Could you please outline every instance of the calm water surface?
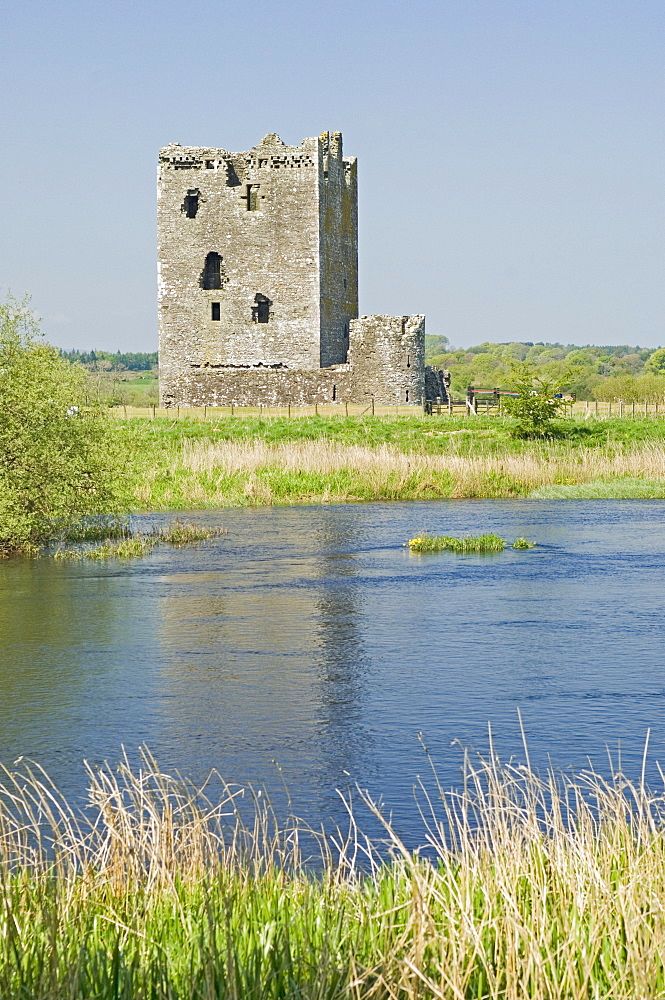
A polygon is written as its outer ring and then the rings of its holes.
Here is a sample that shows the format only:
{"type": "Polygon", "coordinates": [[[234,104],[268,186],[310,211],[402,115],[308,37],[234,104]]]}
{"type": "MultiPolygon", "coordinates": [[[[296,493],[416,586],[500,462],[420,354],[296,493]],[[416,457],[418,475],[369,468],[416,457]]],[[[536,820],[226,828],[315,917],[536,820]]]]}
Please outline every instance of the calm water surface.
{"type": "MultiPolygon", "coordinates": [[[[522,755],[517,714],[521,710],[535,763],[552,758],[560,767],[606,766],[606,747],[621,751],[624,768],[637,772],[647,729],[652,728],[652,756],[665,762],[665,502],[444,501],[440,502],[196,512],[188,518],[225,527],[229,534],[198,547],[156,550],[150,557],[125,564],[11,560],[0,564],[0,760],[10,763],[23,754],[42,762],[69,795],[85,787],[82,762],[117,761],[123,744],[131,755],[146,743],[162,764],[200,780],[214,766],[231,781],[258,785],[278,796],[283,774],[301,814],[322,821],[342,814],[336,790],[357,782],[383,797],[409,836],[417,836],[412,790],[416,776],[428,770],[417,737],[424,733],[445,785],[458,783],[462,745],[486,749],[489,721],[501,756],[522,755]],[[494,531],[509,539],[525,534],[539,543],[536,550],[488,556],[413,556],[402,543],[422,531],[454,535],[494,531]]],[[[137,518],[142,527],[159,519],[137,518]]]]}

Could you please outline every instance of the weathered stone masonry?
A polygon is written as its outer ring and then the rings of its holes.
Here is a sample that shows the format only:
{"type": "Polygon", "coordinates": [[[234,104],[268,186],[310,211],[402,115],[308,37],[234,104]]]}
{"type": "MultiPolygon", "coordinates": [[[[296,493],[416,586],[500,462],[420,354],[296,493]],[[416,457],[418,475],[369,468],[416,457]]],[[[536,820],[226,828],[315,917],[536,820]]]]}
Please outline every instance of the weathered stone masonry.
{"type": "Polygon", "coordinates": [[[293,404],[331,402],[417,403],[425,397],[424,317],[362,316],[358,315],[356,158],[343,157],[341,133],[328,133],[304,140],[300,146],[287,146],[274,134],[246,153],[230,153],[223,149],[169,145],[160,151],[158,194],[160,378],[163,405],[293,404]]]}

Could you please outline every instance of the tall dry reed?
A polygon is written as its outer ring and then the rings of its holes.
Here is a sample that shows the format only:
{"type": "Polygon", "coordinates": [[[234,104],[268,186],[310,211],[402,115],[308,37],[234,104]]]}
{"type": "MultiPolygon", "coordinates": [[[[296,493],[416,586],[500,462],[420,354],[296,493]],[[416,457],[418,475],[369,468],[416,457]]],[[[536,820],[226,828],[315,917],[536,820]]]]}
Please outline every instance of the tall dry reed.
{"type": "Polygon", "coordinates": [[[460,790],[446,792],[436,781],[419,791],[425,853],[408,849],[391,823],[367,792],[362,802],[384,829],[384,844],[370,844],[359,832],[358,817],[350,814],[347,834],[318,835],[319,863],[315,871],[303,861],[300,845],[312,833],[292,823],[282,828],[257,796],[251,815],[239,816],[239,789],[211,781],[201,790],[162,772],[147,753],[138,770],[123,761],[118,770],[90,771],[89,804],[82,816],[61,797],[43,772],[31,765],[4,772],[0,794],[0,995],[4,998],[220,998],[401,998],[499,998],[644,1000],[665,996],[665,804],[661,796],[617,773],[607,780],[591,772],[575,778],[550,772],[541,777],[527,765],[503,765],[493,752],[487,760],[467,760],[460,790]]]}
{"type": "MultiPolygon", "coordinates": [[[[254,493],[268,503],[275,490],[262,474],[269,470],[290,475],[317,476],[330,479],[329,495],[342,500],[369,493],[378,497],[391,493],[417,496],[429,492],[456,497],[522,494],[557,483],[583,483],[598,479],[627,478],[665,479],[665,449],[653,442],[628,449],[612,447],[584,448],[553,442],[536,443],[520,453],[460,455],[452,450],[445,454],[405,453],[389,445],[374,447],[342,444],[328,440],[302,441],[274,444],[259,440],[210,442],[186,441],[180,459],[181,468],[197,481],[206,480],[213,495],[216,476],[222,497],[228,477],[245,476],[249,494],[254,493]],[[342,473],[348,473],[348,479],[341,484],[334,481],[342,473]]],[[[303,494],[309,487],[304,481],[303,494]]]]}

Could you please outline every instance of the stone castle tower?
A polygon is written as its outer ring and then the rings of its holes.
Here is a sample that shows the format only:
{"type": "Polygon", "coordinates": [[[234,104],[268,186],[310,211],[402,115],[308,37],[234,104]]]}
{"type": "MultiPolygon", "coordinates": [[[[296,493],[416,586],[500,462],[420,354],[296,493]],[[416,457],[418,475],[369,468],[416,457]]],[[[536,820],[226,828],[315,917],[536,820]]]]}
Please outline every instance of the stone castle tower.
{"type": "Polygon", "coordinates": [[[158,202],[160,379],[163,405],[335,402],[418,402],[424,392],[424,326],[423,317],[364,317],[358,320],[357,182],[355,158],[342,157],[342,134],[335,132],[304,140],[300,146],[287,146],[273,133],[248,152],[230,153],[223,149],[169,145],[160,151],[158,202]]]}

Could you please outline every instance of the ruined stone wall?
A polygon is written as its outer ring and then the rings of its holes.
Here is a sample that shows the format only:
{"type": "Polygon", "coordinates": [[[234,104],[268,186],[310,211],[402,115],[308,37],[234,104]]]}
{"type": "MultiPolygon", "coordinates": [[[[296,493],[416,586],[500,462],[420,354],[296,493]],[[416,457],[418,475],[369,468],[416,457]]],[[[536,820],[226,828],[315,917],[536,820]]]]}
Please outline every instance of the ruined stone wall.
{"type": "Polygon", "coordinates": [[[350,321],[358,315],[358,225],[356,159],[342,157],[342,137],[340,132],[325,133],[320,136],[322,161],[319,198],[320,214],[321,320],[321,367],[345,362],[349,345],[350,321]]]}
{"type": "Polygon", "coordinates": [[[353,368],[358,384],[375,384],[380,388],[376,397],[377,402],[390,403],[420,402],[424,397],[424,335],[425,323],[424,316],[419,315],[399,317],[374,315],[351,321],[350,349],[347,359],[353,368]]]}
{"type": "Polygon", "coordinates": [[[352,375],[349,366],[343,365],[338,368],[289,370],[285,369],[265,370],[254,368],[245,370],[213,369],[201,369],[178,378],[172,384],[173,397],[164,399],[164,405],[196,406],[259,405],[303,405],[316,403],[353,402],[352,375]]]}
{"type": "Polygon", "coordinates": [[[424,397],[424,318],[420,316],[395,317],[383,316],[366,316],[351,322],[349,362],[316,370],[309,369],[259,368],[232,369],[207,366],[192,366],[182,369],[172,377],[168,392],[163,395],[164,405],[196,406],[209,405],[299,405],[315,403],[363,403],[369,405],[373,399],[377,404],[420,403],[424,397]]]}

